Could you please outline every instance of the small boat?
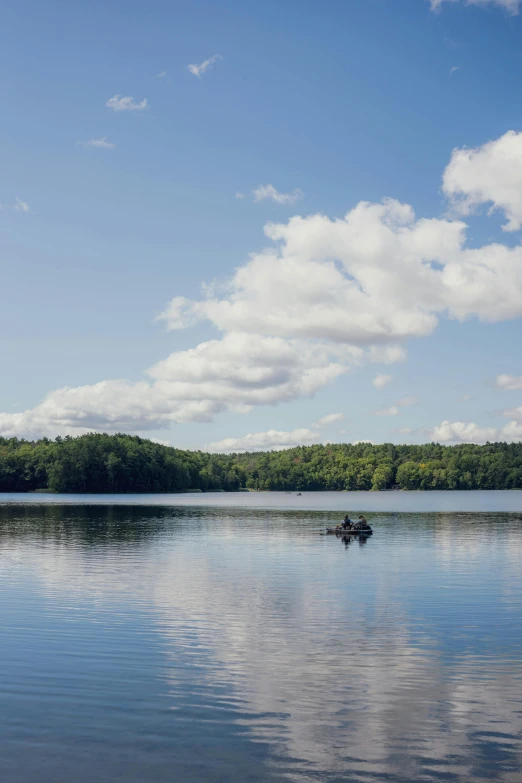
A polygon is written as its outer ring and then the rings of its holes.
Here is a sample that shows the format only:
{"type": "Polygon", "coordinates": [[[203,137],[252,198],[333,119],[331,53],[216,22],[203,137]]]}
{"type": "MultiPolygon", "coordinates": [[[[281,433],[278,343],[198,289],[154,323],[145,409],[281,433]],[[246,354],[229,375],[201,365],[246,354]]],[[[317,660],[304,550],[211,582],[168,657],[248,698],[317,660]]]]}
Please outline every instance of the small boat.
{"type": "Polygon", "coordinates": [[[350,535],[369,535],[373,534],[373,529],[369,526],[358,529],[353,529],[331,528],[327,528],[326,533],[328,534],[341,536],[350,535]]]}

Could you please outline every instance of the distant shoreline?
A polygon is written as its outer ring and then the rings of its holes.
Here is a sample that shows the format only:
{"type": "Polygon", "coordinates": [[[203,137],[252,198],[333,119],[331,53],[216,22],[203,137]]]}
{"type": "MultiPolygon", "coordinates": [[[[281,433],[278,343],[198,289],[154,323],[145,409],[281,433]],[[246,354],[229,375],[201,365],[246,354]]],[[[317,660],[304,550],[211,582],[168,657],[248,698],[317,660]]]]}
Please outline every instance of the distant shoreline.
{"type": "Polygon", "coordinates": [[[522,489],[522,443],[462,444],[447,446],[435,443],[406,445],[358,443],[331,443],[296,447],[279,451],[221,454],[179,449],[136,436],[93,433],[81,436],[31,441],[14,438],[0,438],[0,492],[98,494],[155,494],[223,492],[341,492],[364,491],[384,492],[405,491],[501,490],[522,489]]]}

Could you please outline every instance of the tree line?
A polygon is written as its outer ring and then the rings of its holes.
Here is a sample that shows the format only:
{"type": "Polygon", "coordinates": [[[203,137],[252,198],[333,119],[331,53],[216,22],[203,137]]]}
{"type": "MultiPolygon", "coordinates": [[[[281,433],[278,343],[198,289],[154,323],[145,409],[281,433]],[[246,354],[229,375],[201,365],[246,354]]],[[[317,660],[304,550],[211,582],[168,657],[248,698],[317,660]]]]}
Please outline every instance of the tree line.
{"type": "Polygon", "coordinates": [[[434,443],[419,445],[326,444],[294,448],[282,451],[229,454],[211,454],[200,451],[181,450],[138,437],[122,434],[89,434],[81,436],[31,441],[14,438],[0,438],[0,492],[22,492],[40,490],[74,493],[131,493],[204,491],[275,490],[285,491],[358,490],[514,489],[522,487],[522,443],[488,443],[484,445],[465,444],[446,446],[434,443]]]}

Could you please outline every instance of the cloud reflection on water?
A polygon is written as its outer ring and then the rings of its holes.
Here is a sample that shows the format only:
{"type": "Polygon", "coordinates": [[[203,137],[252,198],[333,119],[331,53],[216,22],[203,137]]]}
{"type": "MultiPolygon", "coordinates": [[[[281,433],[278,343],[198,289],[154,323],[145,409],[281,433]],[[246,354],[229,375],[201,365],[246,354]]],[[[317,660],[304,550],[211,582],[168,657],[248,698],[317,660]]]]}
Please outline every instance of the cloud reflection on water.
{"type": "Polygon", "coordinates": [[[443,514],[416,530],[407,518],[397,519],[363,550],[354,542],[345,553],[339,542],[311,534],[318,521],[304,519],[294,534],[265,514],[249,520],[248,539],[244,534],[244,514],[223,514],[219,521],[204,512],[170,526],[162,521],[149,538],[119,541],[115,547],[101,537],[91,548],[70,538],[65,543],[52,536],[37,540],[31,535],[0,539],[5,554],[4,577],[15,566],[37,578],[48,601],[67,607],[68,602],[92,601],[108,610],[150,612],[165,652],[164,678],[173,708],[194,703],[203,685],[212,696],[207,704],[208,721],[233,722],[251,741],[269,744],[271,772],[299,783],[323,780],[378,781],[433,780],[518,782],[522,758],[522,664],[512,641],[520,641],[520,633],[502,642],[503,622],[520,621],[521,578],[516,566],[522,554],[522,530],[513,522],[500,540],[491,536],[484,525],[474,529],[443,514]],[[475,605],[503,596],[491,629],[479,612],[469,615],[475,605]],[[480,646],[469,628],[481,624],[480,646]],[[489,563],[482,586],[477,568],[489,563]]]}

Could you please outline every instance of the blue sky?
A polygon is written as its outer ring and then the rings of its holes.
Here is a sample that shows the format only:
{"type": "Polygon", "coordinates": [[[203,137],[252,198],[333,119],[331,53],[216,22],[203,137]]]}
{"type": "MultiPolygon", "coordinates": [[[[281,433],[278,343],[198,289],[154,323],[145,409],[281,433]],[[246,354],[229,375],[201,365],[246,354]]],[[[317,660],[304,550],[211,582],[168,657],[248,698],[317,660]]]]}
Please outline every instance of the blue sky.
{"type": "Polygon", "coordinates": [[[326,441],[522,440],[522,365],[519,347],[522,310],[522,195],[522,129],[519,95],[522,78],[522,16],[516,0],[446,0],[433,9],[428,0],[333,0],[329,2],[102,2],[20,2],[6,6],[0,31],[1,101],[0,262],[2,266],[0,434],[33,437],[98,430],[134,432],[182,447],[254,448],[326,441]]]}

